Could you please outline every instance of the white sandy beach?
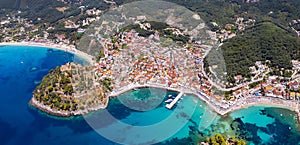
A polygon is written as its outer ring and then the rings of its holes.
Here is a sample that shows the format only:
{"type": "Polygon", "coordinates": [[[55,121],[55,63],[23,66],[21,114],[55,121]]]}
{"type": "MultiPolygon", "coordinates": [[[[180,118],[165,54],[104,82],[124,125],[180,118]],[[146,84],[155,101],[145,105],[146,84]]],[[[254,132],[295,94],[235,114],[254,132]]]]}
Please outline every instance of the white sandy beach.
{"type": "Polygon", "coordinates": [[[0,42],[0,46],[6,45],[17,46],[32,46],[37,47],[48,48],[60,50],[68,52],[73,54],[85,60],[90,64],[92,64],[94,63],[93,56],[87,54],[83,52],[76,49],[75,46],[62,45],[58,44],[45,43],[29,42],[2,42],[1,44],[0,42]]]}

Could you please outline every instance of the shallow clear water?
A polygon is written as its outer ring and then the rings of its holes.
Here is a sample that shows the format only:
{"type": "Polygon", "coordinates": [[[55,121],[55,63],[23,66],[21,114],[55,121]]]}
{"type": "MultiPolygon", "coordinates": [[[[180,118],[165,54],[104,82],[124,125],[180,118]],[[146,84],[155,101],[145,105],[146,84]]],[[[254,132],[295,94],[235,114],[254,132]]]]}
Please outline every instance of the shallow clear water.
{"type": "Polygon", "coordinates": [[[295,114],[291,111],[284,109],[268,107],[252,107],[236,111],[225,117],[221,117],[209,109],[206,104],[195,97],[187,95],[177,105],[173,110],[166,109],[164,101],[168,99],[170,94],[174,96],[178,93],[157,89],[143,89],[130,91],[111,100],[107,109],[94,112],[83,117],[75,117],[67,119],[56,118],[48,116],[29,106],[28,103],[32,96],[32,92],[44,75],[45,75],[52,69],[67,62],[79,60],[74,55],[61,51],[50,49],[32,47],[2,46],[0,49],[0,144],[18,145],[22,144],[39,145],[67,144],[74,145],[94,145],[127,144],[192,144],[197,140],[204,140],[206,135],[211,135],[218,132],[227,135],[237,135],[242,137],[252,144],[289,144],[294,145],[299,144],[300,138],[296,123],[295,114]]]}

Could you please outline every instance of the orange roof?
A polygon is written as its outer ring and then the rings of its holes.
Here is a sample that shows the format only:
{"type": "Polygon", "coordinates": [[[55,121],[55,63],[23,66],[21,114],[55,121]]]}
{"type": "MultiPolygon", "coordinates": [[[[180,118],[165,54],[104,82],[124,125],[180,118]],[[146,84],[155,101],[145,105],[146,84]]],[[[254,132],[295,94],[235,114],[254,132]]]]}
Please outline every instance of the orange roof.
{"type": "Polygon", "coordinates": [[[255,89],[261,88],[261,85],[258,85],[253,88],[255,89]]]}
{"type": "Polygon", "coordinates": [[[242,79],[244,77],[242,75],[239,75],[235,76],[235,79],[242,79]]]}

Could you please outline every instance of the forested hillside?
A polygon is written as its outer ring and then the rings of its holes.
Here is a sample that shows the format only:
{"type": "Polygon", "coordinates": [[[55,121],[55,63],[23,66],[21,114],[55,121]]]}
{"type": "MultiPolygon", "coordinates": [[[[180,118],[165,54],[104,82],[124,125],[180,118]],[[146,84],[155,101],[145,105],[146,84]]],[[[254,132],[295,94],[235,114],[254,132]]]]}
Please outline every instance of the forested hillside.
{"type": "Polygon", "coordinates": [[[166,0],[168,1],[177,3],[186,7],[194,11],[199,13],[206,22],[214,21],[223,26],[228,23],[234,23],[237,16],[238,17],[242,17],[246,19],[250,18],[258,21],[262,21],[269,20],[287,27],[290,22],[295,19],[299,19],[300,13],[299,9],[300,7],[300,0],[261,0],[258,2],[248,3],[244,0],[183,0],[166,0]]]}
{"type": "Polygon", "coordinates": [[[35,22],[34,23],[40,23],[47,22],[54,23],[61,19],[70,17],[71,16],[78,16],[81,12],[80,8],[78,7],[82,5],[88,7],[86,8],[91,8],[106,9],[110,6],[102,0],[85,0],[81,2],[78,1],[80,0],[70,0],[66,1],[69,3],[64,3],[60,1],[56,0],[1,0],[0,3],[0,9],[3,8],[13,10],[18,10],[22,11],[21,17],[25,17],[35,22]],[[63,7],[67,9],[63,12],[58,10],[58,8],[64,8],[63,7]],[[43,18],[38,22],[37,19],[39,18],[43,18]]]}
{"type": "Polygon", "coordinates": [[[221,50],[223,51],[223,55],[226,63],[226,67],[228,75],[231,78],[236,75],[241,74],[245,76],[249,76],[249,67],[254,65],[256,61],[261,61],[270,60],[271,62],[270,66],[274,68],[282,68],[291,69],[292,67],[291,60],[293,59],[300,60],[300,39],[295,36],[290,34],[284,30],[272,23],[264,22],[246,30],[241,34],[235,37],[224,42],[224,45],[221,46],[221,50]]]}

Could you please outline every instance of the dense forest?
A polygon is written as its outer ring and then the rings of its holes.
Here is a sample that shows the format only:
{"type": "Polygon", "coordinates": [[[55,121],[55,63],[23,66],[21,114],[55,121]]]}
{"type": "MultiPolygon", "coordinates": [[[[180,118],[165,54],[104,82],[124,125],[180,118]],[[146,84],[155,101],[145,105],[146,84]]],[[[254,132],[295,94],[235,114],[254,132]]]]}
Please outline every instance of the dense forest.
{"type": "Polygon", "coordinates": [[[109,4],[106,3],[102,0],[85,0],[81,2],[78,2],[78,0],[65,0],[69,3],[64,3],[60,1],[56,0],[1,0],[0,3],[0,9],[3,8],[15,10],[21,10],[22,12],[21,16],[25,18],[27,18],[31,20],[35,23],[42,23],[47,22],[54,23],[60,20],[60,19],[67,18],[72,16],[76,16],[80,15],[81,11],[78,7],[82,5],[85,6],[89,9],[94,8],[96,8],[104,10],[108,8],[109,8],[109,4]],[[65,7],[68,9],[63,12],[62,12],[56,9],[59,7],[65,7]],[[41,21],[37,21],[37,18],[42,18],[41,21]]]}
{"type": "MultiPolygon", "coordinates": [[[[261,0],[258,2],[253,2],[247,3],[246,0],[164,0],[166,1],[178,4],[183,6],[195,12],[199,13],[203,20],[207,22],[210,25],[208,22],[217,22],[219,25],[224,26],[228,23],[234,23],[237,17],[243,17],[246,19],[254,19],[258,21],[263,21],[270,20],[274,22],[282,25],[287,28],[290,22],[295,19],[299,19],[300,12],[299,10],[300,4],[300,0],[261,0]]],[[[115,0],[118,5],[130,2],[137,1],[135,0],[115,0]]]]}
{"type": "Polygon", "coordinates": [[[72,96],[73,92],[73,88],[71,83],[72,73],[71,71],[62,71],[61,72],[60,67],[56,67],[56,68],[50,71],[42,80],[41,84],[35,89],[33,93],[36,100],[41,103],[45,105],[50,106],[52,109],[59,110],[75,111],[77,108],[77,103],[74,97],[72,96]]]}
{"type": "Polygon", "coordinates": [[[259,21],[263,21],[270,20],[274,22],[282,25],[287,28],[290,22],[295,19],[299,19],[300,12],[299,10],[300,4],[300,0],[261,0],[258,2],[248,3],[244,0],[183,0],[165,0],[172,2],[182,5],[188,8],[193,11],[198,12],[204,21],[209,22],[216,22],[222,26],[228,23],[234,23],[237,17],[242,17],[246,19],[254,19],[259,22],[259,21]]]}
{"type": "Polygon", "coordinates": [[[250,70],[249,69],[250,66],[254,66],[256,61],[260,61],[264,62],[267,60],[271,61],[270,67],[275,68],[280,68],[291,69],[292,67],[291,60],[293,59],[300,60],[300,39],[274,24],[269,22],[263,22],[242,32],[237,36],[224,42],[224,43],[221,47],[221,49],[226,65],[227,74],[230,80],[236,75],[241,74],[249,77],[250,70]]]}
{"type": "MultiPolygon", "coordinates": [[[[191,10],[199,13],[203,20],[210,22],[214,21],[223,26],[228,23],[234,23],[237,16],[238,17],[243,17],[246,19],[250,18],[259,21],[271,20],[272,21],[282,25],[287,28],[290,22],[295,19],[299,19],[300,12],[299,10],[300,4],[300,0],[260,0],[259,2],[251,3],[246,3],[245,0],[178,0],[166,0],[186,7],[191,10]]],[[[0,0],[0,8],[6,8],[19,9],[24,11],[26,13],[24,15],[33,20],[39,17],[44,18],[49,22],[54,22],[62,18],[80,13],[78,7],[81,5],[87,6],[89,8],[94,8],[105,9],[109,8],[109,4],[106,3],[102,0],[65,0],[67,4],[60,2],[56,0],[0,0]],[[64,7],[65,5],[71,8],[63,13],[56,10],[55,7],[64,7]]],[[[134,1],[136,0],[114,0],[119,5],[130,2],[134,1]]]]}

